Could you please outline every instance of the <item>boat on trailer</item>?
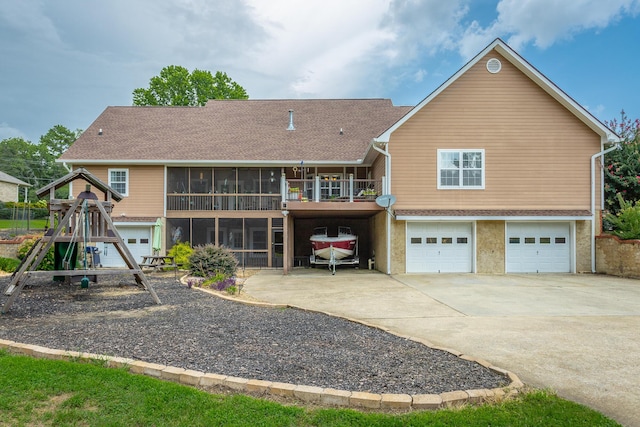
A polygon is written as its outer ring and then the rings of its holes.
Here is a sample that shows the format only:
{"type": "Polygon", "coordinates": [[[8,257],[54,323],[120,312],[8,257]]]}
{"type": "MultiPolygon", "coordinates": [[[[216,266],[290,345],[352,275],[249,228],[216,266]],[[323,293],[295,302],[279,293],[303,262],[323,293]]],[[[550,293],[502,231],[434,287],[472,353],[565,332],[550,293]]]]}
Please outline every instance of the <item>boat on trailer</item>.
{"type": "Polygon", "coordinates": [[[359,266],[359,260],[357,252],[358,247],[357,240],[357,236],[353,234],[350,227],[339,226],[337,236],[329,236],[327,232],[327,227],[319,227],[315,228],[310,240],[312,247],[312,254],[310,257],[310,264],[313,268],[317,265],[327,265],[334,275],[336,265],[350,265],[359,266]]]}

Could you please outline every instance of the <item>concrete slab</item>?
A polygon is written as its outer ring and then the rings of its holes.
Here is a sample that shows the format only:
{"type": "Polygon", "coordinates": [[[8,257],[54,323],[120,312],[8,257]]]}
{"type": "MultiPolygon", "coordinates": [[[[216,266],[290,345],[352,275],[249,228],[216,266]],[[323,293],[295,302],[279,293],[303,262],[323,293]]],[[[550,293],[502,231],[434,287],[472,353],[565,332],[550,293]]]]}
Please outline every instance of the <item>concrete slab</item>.
{"type": "Polygon", "coordinates": [[[403,335],[421,338],[442,347],[451,348],[514,372],[526,383],[539,387],[550,387],[564,397],[592,407],[628,426],[640,426],[640,389],[637,385],[640,369],[636,356],[640,351],[640,341],[637,337],[640,329],[640,281],[599,275],[476,275],[466,274],[400,275],[392,277],[366,270],[339,270],[334,277],[326,270],[295,269],[284,277],[280,271],[262,271],[247,280],[243,289],[250,295],[262,301],[293,305],[361,320],[403,335]]]}

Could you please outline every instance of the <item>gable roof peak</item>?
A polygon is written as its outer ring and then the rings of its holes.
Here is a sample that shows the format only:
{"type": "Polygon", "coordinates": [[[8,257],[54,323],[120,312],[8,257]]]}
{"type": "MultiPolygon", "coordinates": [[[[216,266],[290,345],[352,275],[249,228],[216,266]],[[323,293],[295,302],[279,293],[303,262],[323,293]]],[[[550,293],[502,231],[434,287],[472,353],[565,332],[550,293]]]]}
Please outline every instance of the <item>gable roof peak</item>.
{"type": "Polygon", "coordinates": [[[390,136],[393,132],[451,85],[470,69],[491,52],[495,51],[508,61],[575,116],[601,137],[604,142],[620,142],[620,137],[592,114],[562,90],[554,83],[527,61],[500,38],[496,38],[441,85],[425,98],[400,120],[374,140],[383,143],[389,141],[390,136]]]}

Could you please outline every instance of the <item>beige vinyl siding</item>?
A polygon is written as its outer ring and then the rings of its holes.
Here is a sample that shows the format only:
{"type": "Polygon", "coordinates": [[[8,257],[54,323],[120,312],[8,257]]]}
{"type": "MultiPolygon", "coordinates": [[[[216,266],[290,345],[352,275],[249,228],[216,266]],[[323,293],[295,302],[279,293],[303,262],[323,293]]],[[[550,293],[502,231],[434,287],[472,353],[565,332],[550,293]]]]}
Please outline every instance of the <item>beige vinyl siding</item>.
{"type": "MultiPolygon", "coordinates": [[[[128,181],[129,187],[128,196],[123,198],[123,200],[115,204],[113,214],[114,217],[118,217],[123,213],[128,217],[162,217],[164,209],[164,166],[145,166],[131,165],[129,166],[96,166],[86,167],[89,171],[97,176],[101,180],[108,184],[108,169],[128,169],[129,176],[128,181]]],[[[75,194],[83,189],[74,188],[75,194]]]]}
{"type": "Polygon", "coordinates": [[[373,163],[371,167],[371,178],[373,179],[380,180],[385,174],[385,156],[380,154],[376,158],[373,163]]]}
{"type": "Polygon", "coordinates": [[[398,197],[395,209],[590,209],[590,157],[600,150],[600,137],[506,60],[493,51],[464,74],[392,134],[389,146],[392,156],[392,193],[398,197]],[[437,190],[437,149],[485,149],[485,190],[437,190]],[[492,57],[500,58],[503,70],[495,75],[486,71],[486,60],[492,57]]]}

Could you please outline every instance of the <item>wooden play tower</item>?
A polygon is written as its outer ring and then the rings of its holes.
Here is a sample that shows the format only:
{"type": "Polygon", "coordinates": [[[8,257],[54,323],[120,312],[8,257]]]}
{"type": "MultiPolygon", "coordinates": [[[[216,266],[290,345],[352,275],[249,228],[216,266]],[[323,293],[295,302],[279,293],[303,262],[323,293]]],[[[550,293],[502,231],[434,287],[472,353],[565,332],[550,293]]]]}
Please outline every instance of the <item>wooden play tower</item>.
{"type": "Polygon", "coordinates": [[[88,287],[89,279],[98,275],[133,274],[137,284],[150,293],[155,303],[160,304],[160,300],[133,256],[123,241],[111,218],[113,203],[122,200],[123,196],[82,167],[36,191],[39,198],[49,194],[49,228],[42,238],[37,240],[12,277],[4,293],[9,296],[2,309],[3,314],[8,312],[16,297],[21,291],[30,277],[63,277],[65,281],[80,278],[81,286],[88,287]],[[112,243],[128,267],[127,269],[97,269],[88,267],[86,246],[88,242],[94,243],[101,242],[112,243]],[[76,254],[78,245],[82,245],[83,262],[78,269],[71,268],[68,262],[66,253],[61,263],[63,268],[52,271],[36,271],[50,249],[59,243],[69,250],[75,247],[76,254]],[[55,190],[73,181],[82,179],[86,182],[86,190],[78,194],[77,199],[55,199],[55,190]],[[104,201],[100,201],[96,195],[90,191],[92,186],[104,193],[104,201]]]}

